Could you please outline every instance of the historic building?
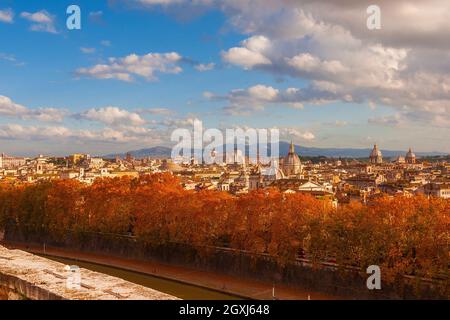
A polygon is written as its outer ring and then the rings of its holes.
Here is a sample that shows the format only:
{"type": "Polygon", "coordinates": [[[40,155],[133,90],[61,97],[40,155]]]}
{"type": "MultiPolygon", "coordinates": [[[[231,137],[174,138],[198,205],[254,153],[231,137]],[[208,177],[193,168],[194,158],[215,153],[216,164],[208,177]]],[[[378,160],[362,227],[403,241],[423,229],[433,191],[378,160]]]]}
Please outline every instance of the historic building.
{"type": "Polygon", "coordinates": [[[379,151],[378,147],[376,143],[373,148],[369,158],[370,158],[370,163],[375,164],[381,164],[383,161],[382,154],[380,150],[379,151]]]}
{"type": "Polygon", "coordinates": [[[6,156],[5,154],[1,154],[0,157],[0,169],[10,169],[17,168],[26,164],[26,159],[24,158],[18,157],[14,157],[6,156]]]}
{"type": "Polygon", "coordinates": [[[293,143],[292,141],[287,156],[283,158],[282,167],[283,172],[286,177],[295,176],[301,174],[302,168],[301,162],[299,157],[295,152],[295,148],[293,143]]]}
{"type": "Polygon", "coordinates": [[[416,162],[416,155],[413,153],[411,148],[409,148],[409,150],[406,155],[405,158],[405,162],[409,164],[415,164],[416,162]]]}

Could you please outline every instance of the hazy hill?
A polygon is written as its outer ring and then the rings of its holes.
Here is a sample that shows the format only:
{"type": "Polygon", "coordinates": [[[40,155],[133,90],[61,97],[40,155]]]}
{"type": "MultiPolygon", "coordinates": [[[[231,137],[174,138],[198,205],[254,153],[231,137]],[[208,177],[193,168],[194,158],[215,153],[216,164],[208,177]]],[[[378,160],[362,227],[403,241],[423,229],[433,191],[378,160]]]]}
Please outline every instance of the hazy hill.
{"type": "MultiPolygon", "coordinates": [[[[300,156],[311,157],[323,156],[325,157],[336,158],[340,157],[345,158],[368,158],[372,148],[365,148],[361,149],[355,148],[323,148],[307,147],[295,145],[295,150],[300,156]]],[[[138,158],[150,157],[155,158],[168,158],[171,154],[171,148],[167,147],[158,146],[155,147],[131,151],[123,153],[105,155],[104,158],[114,158],[118,156],[122,158],[126,156],[129,152],[133,157],[138,158]]],[[[396,157],[399,155],[405,155],[407,151],[405,150],[383,150],[382,148],[383,157],[387,158],[396,157]]],[[[279,146],[280,155],[286,155],[289,149],[290,143],[282,141],[279,146]]],[[[433,156],[446,155],[445,153],[439,152],[414,152],[418,157],[425,156],[433,156]]]]}

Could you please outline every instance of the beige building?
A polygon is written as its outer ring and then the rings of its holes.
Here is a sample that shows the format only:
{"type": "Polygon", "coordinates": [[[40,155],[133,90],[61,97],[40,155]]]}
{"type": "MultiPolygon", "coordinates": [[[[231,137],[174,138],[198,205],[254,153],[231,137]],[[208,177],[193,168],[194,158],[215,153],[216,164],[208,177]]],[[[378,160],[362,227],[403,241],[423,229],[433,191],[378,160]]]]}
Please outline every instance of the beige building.
{"type": "Polygon", "coordinates": [[[450,183],[430,183],[423,186],[423,191],[425,195],[437,197],[445,199],[450,199],[450,183]]]}
{"type": "Polygon", "coordinates": [[[17,168],[26,164],[26,159],[21,157],[14,157],[6,156],[5,154],[1,154],[3,155],[0,155],[0,168],[3,169],[12,169],[17,168]]]}

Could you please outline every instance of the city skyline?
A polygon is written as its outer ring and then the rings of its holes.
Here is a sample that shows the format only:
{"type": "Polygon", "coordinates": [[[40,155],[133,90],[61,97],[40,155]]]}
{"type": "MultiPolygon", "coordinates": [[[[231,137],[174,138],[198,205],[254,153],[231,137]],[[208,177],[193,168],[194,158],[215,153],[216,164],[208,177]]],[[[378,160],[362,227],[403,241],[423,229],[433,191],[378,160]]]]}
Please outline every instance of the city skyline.
{"type": "Polygon", "coordinates": [[[448,141],[450,134],[450,48],[444,30],[450,26],[445,14],[450,8],[446,1],[434,0],[433,5],[410,1],[378,1],[382,14],[382,29],[374,31],[366,29],[366,1],[338,1],[340,10],[325,1],[266,1],[266,7],[256,7],[253,1],[197,1],[194,6],[187,1],[77,1],[81,9],[82,30],[68,30],[66,25],[68,1],[32,1],[25,4],[7,0],[0,5],[0,36],[3,40],[0,52],[0,151],[13,155],[64,155],[79,152],[101,155],[156,146],[171,146],[170,133],[176,128],[190,128],[194,119],[201,119],[208,128],[280,128],[282,140],[309,147],[368,148],[377,143],[387,150],[407,150],[410,146],[417,152],[450,152],[448,141]]]}

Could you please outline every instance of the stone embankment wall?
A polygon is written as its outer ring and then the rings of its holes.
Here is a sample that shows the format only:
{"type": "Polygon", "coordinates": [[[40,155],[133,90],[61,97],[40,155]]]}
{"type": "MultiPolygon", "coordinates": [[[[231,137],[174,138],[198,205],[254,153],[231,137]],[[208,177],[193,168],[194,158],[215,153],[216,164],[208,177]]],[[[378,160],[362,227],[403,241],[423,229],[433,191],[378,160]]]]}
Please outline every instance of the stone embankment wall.
{"type": "Polygon", "coordinates": [[[448,280],[441,282],[433,282],[412,278],[399,277],[389,283],[382,277],[382,290],[368,290],[366,283],[368,275],[364,272],[346,268],[340,269],[330,264],[311,265],[308,261],[289,262],[284,265],[279,265],[269,256],[236,250],[220,248],[199,248],[187,245],[171,243],[166,243],[159,246],[148,246],[132,237],[121,237],[92,234],[87,234],[80,238],[69,234],[64,242],[57,242],[31,234],[24,234],[10,230],[5,233],[5,241],[19,242],[23,244],[32,243],[41,245],[46,244],[50,246],[133,259],[156,261],[173,265],[178,265],[206,271],[220,272],[225,274],[276,283],[281,283],[296,288],[320,292],[336,296],[344,296],[354,299],[450,299],[450,284],[448,280]]]}
{"type": "Polygon", "coordinates": [[[5,299],[57,300],[65,299],[72,300],[173,300],[177,298],[167,294],[148,288],[114,277],[85,269],[79,269],[80,281],[72,282],[66,280],[72,276],[64,264],[47,259],[19,250],[10,250],[0,245],[0,300],[5,299]]]}

